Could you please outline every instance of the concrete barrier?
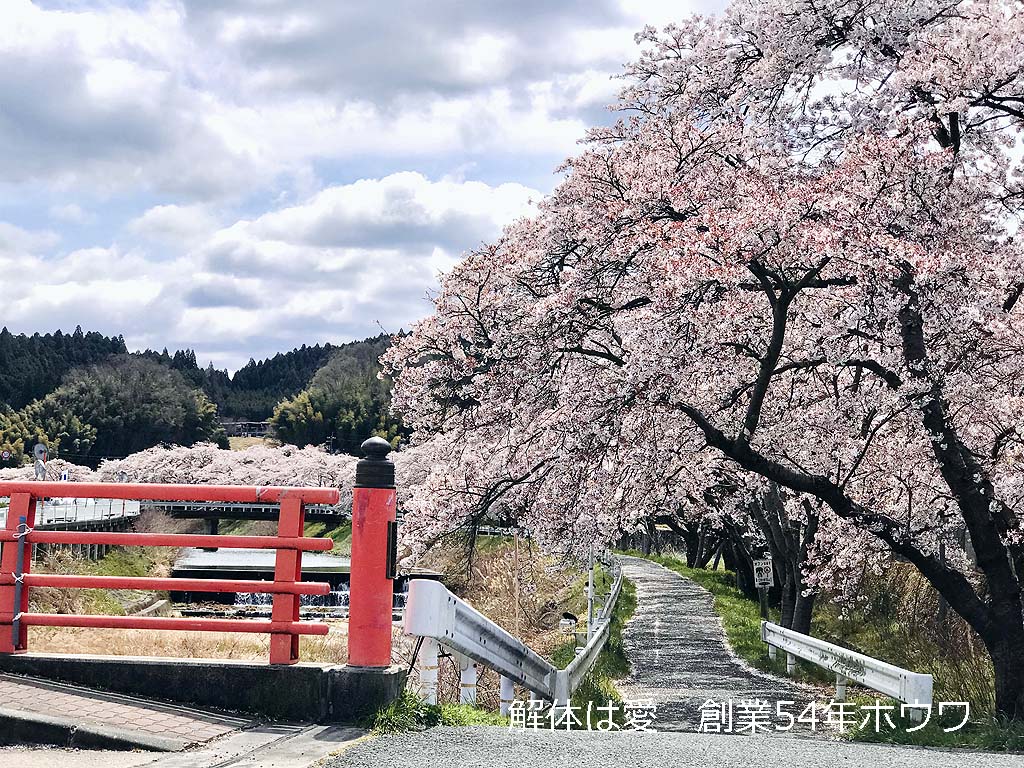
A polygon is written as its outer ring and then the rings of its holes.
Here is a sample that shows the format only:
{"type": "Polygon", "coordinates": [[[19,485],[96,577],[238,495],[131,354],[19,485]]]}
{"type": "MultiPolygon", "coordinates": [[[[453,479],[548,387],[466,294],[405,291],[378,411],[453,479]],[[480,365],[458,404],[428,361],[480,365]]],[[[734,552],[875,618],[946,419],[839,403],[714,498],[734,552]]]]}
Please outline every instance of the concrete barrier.
{"type": "Polygon", "coordinates": [[[253,714],[270,719],[294,722],[355,723],[363,720],[398,697],[404,689],[406,670],[398,667],[375,669],[304,663],[289,665],[268,665],[262,662],[166,658],[41,654],[0,655],[0,671],[78,684],[86,687],[253,714]]]}

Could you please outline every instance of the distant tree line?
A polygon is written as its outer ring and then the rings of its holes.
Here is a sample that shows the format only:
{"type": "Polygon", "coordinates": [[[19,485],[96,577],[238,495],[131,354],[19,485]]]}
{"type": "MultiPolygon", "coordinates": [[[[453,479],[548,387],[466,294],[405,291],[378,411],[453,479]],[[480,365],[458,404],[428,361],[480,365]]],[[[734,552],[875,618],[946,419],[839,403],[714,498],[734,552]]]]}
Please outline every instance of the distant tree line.
{"type": "Polygon", "coordinates": [[[147,350],[136,354],[178,371],[194,386],[201,389],[217,406],[222,419],[264,420],[269,417],[278,403],[299,393],[336,350],[345,348],[329,344],[311,346],[306,345],[258,362],[252,359],[231,377],[226,370],[215,369],[212,364],[204,368],[199,367],[194,350],[188,349],[174,352],[147,350]]]}
{"type": "Polygon", "coordinates": [[[17,411],[6,405],[0,413],[0,448],[12,454],[3,464],[9,466],[23,463],[37,441],[46,444],[51,456],[94,467],[103,459],[121,457],[163,443],[189,446],[197,442],[210,441],[227,447],[227,440],[218,418],[216,405],[200,390],[193,387],[179,372],[153,361],[127,355],[117,355],[97,364],[73,370],[55,390],[17,411]]]}
{"type": "Polygon", "coordinates": [[[47,444],[52,455],[95,467],[102,459],[119,457],[160,444],[191,445],[202,440],[228,445],[219,419],[271,420],[279,439],[302,446],[329,443],[335,450],[357,454],[360,442],[371,434],[382,435],[396,444],[403,433],[400,422],[389,414],[390,381],[379,378],[378,359],[390,342],[386,335],[348,344],[304,346],[259,362],[252,359],[231,377],[226,370],[198,366],[195,350],[127,352],[123,338],[83,332],[79,326],[73,334],[13,335],[5,327],[0,334],[0,449],[11,454],[0,465],[18,465],[27,459],[36,441],[47,444]]]}
{"type": "Polygon", "coordinates": [[[390,345],[390,336],[383,335],[335,348],[331,357],[315,374],[307,387],[294,397],[278,404],[270,421],[275,434],[281,441],[301,446],[325,443],[336,451],[359,455],[359,445],[370,435],[382,436],[396,446],[406,433],[397,417],[390,413],[391,380],[380,376],[379,358],[390,345]]]}
{"type": "Polygon", "coordinates": [[[16,410],[54,390],[68,372],[75,368],[100,362],[114,355],[128,353],[122,336],[108,337],[96,332],[85,333],[79,325],[71,335],[58,330],[53,334],[14,335],[5,326],[0,332],[0,402],[16,410]]]}

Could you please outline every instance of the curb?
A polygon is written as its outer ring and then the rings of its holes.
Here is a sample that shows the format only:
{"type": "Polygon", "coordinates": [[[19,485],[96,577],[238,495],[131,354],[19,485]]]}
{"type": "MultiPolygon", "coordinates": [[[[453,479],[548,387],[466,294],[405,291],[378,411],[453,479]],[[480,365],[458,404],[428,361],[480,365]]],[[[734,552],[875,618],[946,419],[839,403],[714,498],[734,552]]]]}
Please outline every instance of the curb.
{"type": "Polygon", "coordinates": [[[160,752],[177,752],[183,750],[191,744],[184,740],[102,725],[80,723],[68,718],[0,707],[0,744],[42,744],[70,748],[82,748],[126,751],[139,749],[160,752]]]}

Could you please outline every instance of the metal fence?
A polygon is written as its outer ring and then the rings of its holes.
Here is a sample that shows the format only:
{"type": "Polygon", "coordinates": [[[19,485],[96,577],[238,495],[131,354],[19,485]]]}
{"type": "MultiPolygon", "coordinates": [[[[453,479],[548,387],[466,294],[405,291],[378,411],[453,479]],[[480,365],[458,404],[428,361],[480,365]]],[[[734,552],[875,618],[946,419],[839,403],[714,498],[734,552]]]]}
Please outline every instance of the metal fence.
{"type": "Polygon", "coordinates": [[[586,644],[566,669],[558,669],[518,639],[453,594],[439,582],[419,579],[411,580],[404,624],[406,634],[422,638],[419,656],[421,694],[428,703],[436,703],[440,649],[444,648],[456,654],[461,670],[461,702],[476,703],[477,664],[493,669],[500,674],[500,706],[502,714],[508,714],[516,684],[528,689],[534,698],[547,700],[558,706],[565,706],[586,675],[592,668],[609,636],[611,616],[620,591],[623,577],[617,563],[613,563],[614,579],[609,596],[596,616],[596,624],[586,644]]]}
{"type": "Polygon", "coordinates": [[[910,705],[912,719],[921,720],[922,710],[931,707],[933,692],[933,675],[916,673],[819,639],[780,626],[763,620],[760,627],[762,640],[769,645],[770,656],[774,659],[776,648],[787,653],[787,672],[792,674],[796,667],[796,657],[836,673],[837,702],[845,699],[847,681],[851,680],[910,705]]]}
{"type": "Polygon", "coordinates": [[[322,622],[299,622],[299,595],[330,593],[330,584],[302,582],[301,552],[332,549],[331,538],[304,538],[303,525],[305,503],[337,504],[337,489],[84,483],[0,482],[0,495],[11,499],[4,529],[0,529],[0,654],[28,650],[28,626],[80,627],[270,633],[270,663],[293,663],[298,660],[299,635],[326,635],[329,627],[322,622]],[[36,530],[38,502],[44,498],[118,500],[207,501],[275,503],[279,506],[278,536],[231,536],[67,530],[36,530]],[[35,544],[256,548],[276,550],[275,581],[207,579],[186,580],[145,577],[118,577],[31,573],[31,546],[35,544]],[[137,589],[148,590],[190,589],[195,591],[275,594],[271,620],[219,619],[91,615],[45,614],[29,612],[29,593],[32,587],[137,589]]]}

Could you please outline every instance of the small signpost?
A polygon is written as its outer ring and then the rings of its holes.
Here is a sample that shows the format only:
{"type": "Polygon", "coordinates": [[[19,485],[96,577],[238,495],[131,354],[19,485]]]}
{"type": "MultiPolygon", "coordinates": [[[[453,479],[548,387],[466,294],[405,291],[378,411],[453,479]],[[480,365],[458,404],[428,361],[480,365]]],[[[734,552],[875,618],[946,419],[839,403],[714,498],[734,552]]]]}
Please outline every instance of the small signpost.
{"type": "Polygon", "coordinates": [[[44,480],[46,475],[45,465],[48,456],[46,444],[38,443],[34,447],[33,452],[35,460],[35,474],[36,480],[44,480]]]}
{"type": "Polygon", "coordinates": [[[10,451],[5,449],[0,454],[0,459],[6,461],[10,460],[11,456],[12,455],[10,451]]]}
{"type": "Polygon", "coordinates": [[[763,619],[768,620],[767,590],[774,585],[773,562],[771,558],[753,560],[754,583],[759,595],[760,609],[761,615],[763,619]]]}

